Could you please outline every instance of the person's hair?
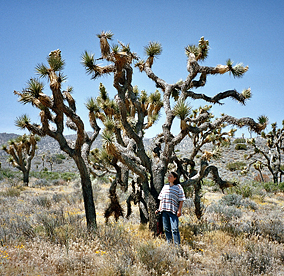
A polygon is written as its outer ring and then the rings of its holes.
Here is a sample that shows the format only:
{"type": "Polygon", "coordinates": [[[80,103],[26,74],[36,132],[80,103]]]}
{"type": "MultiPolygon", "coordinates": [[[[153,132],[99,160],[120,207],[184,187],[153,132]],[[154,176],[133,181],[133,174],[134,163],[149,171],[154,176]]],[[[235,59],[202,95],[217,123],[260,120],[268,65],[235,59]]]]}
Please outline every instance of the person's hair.
{"type": "Polygon", "coordinates": [[[174,183],[174,185],[180,184],[179,183],[179,177],[177,173],[175,172],[171,172],[171,173],[174,177],[175,178],[176,178],[173,183],[174,183]]]}

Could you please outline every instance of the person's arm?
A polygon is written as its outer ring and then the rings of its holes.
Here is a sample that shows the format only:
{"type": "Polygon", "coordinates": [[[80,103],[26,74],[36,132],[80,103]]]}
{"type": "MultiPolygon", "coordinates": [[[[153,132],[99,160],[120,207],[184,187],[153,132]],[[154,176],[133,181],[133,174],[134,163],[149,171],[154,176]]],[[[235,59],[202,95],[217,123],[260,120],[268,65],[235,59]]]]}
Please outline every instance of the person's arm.
{"type": "Polygon", "coordinates": [[[179,207],[177,212],[177,216],[180,217],[181,216],[181,212],[183,204],[183,201],[180,201],[179,203],[179,207]]]}
{"type": "Polygon", "coordinates": [[[161,203],[162,201],[160,199],[159,207],[155,212],[156,214],[160,212],[161,210],[161,203]]]}

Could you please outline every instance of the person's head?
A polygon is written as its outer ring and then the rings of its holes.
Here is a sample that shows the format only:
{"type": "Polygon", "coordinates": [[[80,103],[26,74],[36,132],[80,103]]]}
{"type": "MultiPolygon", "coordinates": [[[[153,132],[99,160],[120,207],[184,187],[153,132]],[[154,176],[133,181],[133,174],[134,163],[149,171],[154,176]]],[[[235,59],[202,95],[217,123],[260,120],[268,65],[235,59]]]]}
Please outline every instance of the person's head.
{"type": "Polygon", "coordinates": [[[168,176],[168,178],[169,182],[173,183],[175,185],[179,184],[179,179],[178,174],[174,172],[170,172],[168,176]]]}

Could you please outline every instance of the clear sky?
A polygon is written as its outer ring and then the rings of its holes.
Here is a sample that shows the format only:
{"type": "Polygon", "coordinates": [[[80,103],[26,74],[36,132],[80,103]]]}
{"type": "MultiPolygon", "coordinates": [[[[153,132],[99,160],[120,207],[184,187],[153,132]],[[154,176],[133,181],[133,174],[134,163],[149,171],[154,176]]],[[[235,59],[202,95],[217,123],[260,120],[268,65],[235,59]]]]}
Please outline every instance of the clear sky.
{"type": "MultiPolygon", "coordinates": [[[[34,67],[39,63],[46,63],[46,58],[51,51],[60,49],[66,64],[64,71],[68,78],[66,85],[73,86],[78,113],[83,119],[87,130],[91,130],[88,123],[88,113],[84,104],[88,98],[97,96],[99,83],[104,83],[111,97],[115,94],[111,76],[92,81],[80,63],[82,53],[86,50],[94,53],[96,58],[100,57],[99,39],[95,36],[103,30],[114,32],[113,44],[119,41],[130,44],[131,50],[135,52],[142,58],[144,57],[144,48],[150,40],[162,43],[163,52],[153,65],[153,71],[170,84],[187,77],[185,47],[190,44],[197,44],[202,35],[210,44],[209,56],[201,65],[214,66],[225,63],[228,58],[239,64],[249,65],[249,70],[242,79],[235,79],[228,74],[208,77],[206,86],[195,92],[205,93],[211,96],[230,89],[236,89],[240,92],[250,86],[253,96],[244,107],[231,99],[224,100],[224,105],[212,107],[217,118],[222,112],[237,117],[251,117],[255,119],[262,114],[269,117],[270,123],[277,122],[279,127],[284,117],[284,94],[282,68],[284,61],[283,43],[284,39],[284,1],[280,0],[212,1],[168,0],[126,0],[122,1],[70,0],[45,1],[33,0],[0,0],[0,22],[1,32],[0,43],[1,47],[0,56],[0,132],[23,134],[25,132],[16,128],[14,124],[16,118],[25,113],[30,115],[33,122],[39,123],[38,110],[30,105],[23,105],[17,101],[17,97],[13,94],[13,90],[22,91],[29,79],[36,76],[34,67]]],[[[155,92],[155,85],[135,68],[134,71],[133,84],[149,92],[155,92]]],[[[146,137],[153,137],[160,129],[160,123],[146,133],[146,137]]],[[[198,101],[190,101],[193,108],[207,103],[198,101]]],[[[51,95],[45,79],[46,84],[45,93],[51,95]]],[[[239,134],[246,131],[240,129],[239,134]]]]}

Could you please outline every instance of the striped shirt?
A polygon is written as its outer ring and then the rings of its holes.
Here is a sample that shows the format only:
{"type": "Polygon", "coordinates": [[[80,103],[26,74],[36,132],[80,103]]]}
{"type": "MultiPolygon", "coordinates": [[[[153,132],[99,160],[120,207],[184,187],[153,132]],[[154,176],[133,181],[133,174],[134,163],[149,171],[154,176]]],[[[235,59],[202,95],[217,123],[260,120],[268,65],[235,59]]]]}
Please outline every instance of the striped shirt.
{"type": "Polygon", "coordinates": [[[186,199],[185,196],[184,191],[181,185],[179,184],[171,186],[169,184],[165,184],[167,185],[164,185],[158,197],[158,198],[161,202],[160,203],[160,211],[167,211],[171,212],[176,215],[178,210],[179,204],[180,201],[184,201],[186,199]]]}

